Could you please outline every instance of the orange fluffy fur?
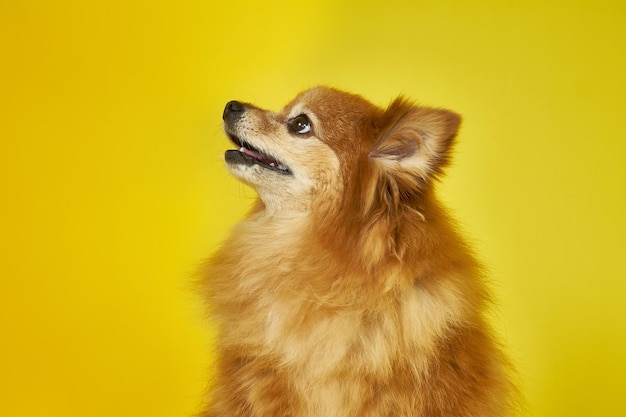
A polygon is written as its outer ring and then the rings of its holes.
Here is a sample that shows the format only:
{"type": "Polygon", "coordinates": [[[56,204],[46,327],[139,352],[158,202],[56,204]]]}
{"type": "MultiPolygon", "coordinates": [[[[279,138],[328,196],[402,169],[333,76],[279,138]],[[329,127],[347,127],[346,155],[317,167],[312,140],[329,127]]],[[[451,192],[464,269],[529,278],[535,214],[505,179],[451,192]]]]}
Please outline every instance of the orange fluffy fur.
{"type": "Polygon", "coordinates": [[[360,97],[323,86],[302,92],[280,112],[266,111],[247,103],[229,102],[224,113],[225,131],[240,150],[227,152],[226,161],[231,172],[258,192],[260,199],[248,217],[240,223],[207,265],[202,281],[211,314],[219,329],[216,379],[211,388],[204,417],[372,417],[393,416],[418,417],[503,416],[513,414],[512,388],[507,363],[483,316],[489,301],[481,267],[434,195],[434,183],[447,163],[461,118],[450,111],[418,106],[400,97],[383,110],[360,97]]]}

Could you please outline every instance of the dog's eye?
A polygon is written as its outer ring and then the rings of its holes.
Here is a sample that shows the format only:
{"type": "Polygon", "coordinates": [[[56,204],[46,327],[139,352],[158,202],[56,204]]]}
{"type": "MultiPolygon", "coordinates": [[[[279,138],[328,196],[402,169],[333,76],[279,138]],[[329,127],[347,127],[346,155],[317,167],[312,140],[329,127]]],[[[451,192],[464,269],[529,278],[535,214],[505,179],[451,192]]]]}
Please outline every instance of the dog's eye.
{"type": "Polygon", "coordinates": [[[293,118],[288,121],[288,126],[290,131],[297,134],[305,134],[311,132],[311,123],[309,119],[306,115],[302,114],[293,118]]]}

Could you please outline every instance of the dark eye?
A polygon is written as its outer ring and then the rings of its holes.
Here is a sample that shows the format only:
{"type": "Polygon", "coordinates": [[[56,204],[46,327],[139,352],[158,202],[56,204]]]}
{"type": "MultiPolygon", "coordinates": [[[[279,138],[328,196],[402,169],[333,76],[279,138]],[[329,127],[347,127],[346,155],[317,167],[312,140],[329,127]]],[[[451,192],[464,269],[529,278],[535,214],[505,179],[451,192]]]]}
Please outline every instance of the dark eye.
{"type": "Polygon", "coordinates": [[[305,134],[310,132],[312,127],[311,128],[311,123],[309,119],[306,115],[302,114],[293,118],[288,121],[288,126],[290,131],[297,134],[305,134]]]}

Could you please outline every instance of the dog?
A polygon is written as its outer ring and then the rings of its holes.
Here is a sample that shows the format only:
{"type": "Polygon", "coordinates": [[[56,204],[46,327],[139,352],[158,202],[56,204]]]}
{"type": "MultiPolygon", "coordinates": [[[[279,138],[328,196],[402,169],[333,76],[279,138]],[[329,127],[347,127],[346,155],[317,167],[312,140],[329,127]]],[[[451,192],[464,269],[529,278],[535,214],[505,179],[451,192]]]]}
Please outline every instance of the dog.
{"type": "Polygon", "coordinates": [[[217,331],[215,372],[202,417],[476,417],[507,416],[515,413],[515,386],[510,375],[511,367],[484,317],[491,300],[482,267],[435,195],[435,185],[449,162],[461,118],[449,110],[420,106],[401,96],[382,109],[360,96],[321,85],[301,93],[279,112],[266,111],[252,104],[230,101],[223,111],[224,130],[234,148],[225,152],[225,163],[232,175],[255,190],[259,198],[250,212],[203,268],[201,288],[217,331]]]}

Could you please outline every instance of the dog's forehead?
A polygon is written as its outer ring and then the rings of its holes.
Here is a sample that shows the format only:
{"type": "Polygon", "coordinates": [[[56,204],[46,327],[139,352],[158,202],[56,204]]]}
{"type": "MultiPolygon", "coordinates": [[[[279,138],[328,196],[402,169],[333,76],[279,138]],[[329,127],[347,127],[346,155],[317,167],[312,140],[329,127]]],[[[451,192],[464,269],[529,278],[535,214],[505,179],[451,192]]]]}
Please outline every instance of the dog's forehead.
{"type": "Polygon", "coordinates": [[[300,93],[286,105],[283,111],[288,114],[298,114],[308,111],[319,112],[323,107],[324,101],[331,97],[323,98],[322,88],[318,87],[300,93]]]}
{"type": "Polygon", "coordinates": [[[376,107],[366,100],[359,96],[328,87],[318,86],[300,93],[282,110],[287,114],[297,114],[311,112],[321,115],[331,115],[340,112],[346,113],[359,112],[370,112],[376,107]]]}

